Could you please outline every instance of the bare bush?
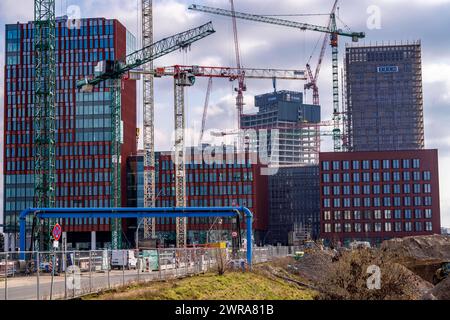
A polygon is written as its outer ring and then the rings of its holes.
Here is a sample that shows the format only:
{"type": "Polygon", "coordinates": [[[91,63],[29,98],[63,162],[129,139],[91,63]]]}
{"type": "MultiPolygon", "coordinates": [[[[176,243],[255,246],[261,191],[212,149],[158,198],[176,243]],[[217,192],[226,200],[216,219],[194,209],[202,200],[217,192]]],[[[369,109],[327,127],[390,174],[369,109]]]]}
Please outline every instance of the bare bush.
{"type": "Polygon", "coordinates": [[[216,249],[215,256],[216,256],[217,268],[218,275],[220,275],[220,276],[225,274],[227,266],[227,257],[226,250],[220,249],[216,249]]]}
{"type": "Polygon", "coordinates": [[[416,287],[417,279],[413,273],[401,265],[395,263],[387,253],[378,250],[363,249],[352,251],[344,252],[337,262],[333,263],[330,269],[319,284],[321,294],[318,299],[333,300],[405,300],[418,299],[417,286],[416,287]],[[378,266],[381,272],[381,285],[379,289],[370,289],[367,283],[368,278],[372,275],[368,271],[369,266],[378,266]]]}

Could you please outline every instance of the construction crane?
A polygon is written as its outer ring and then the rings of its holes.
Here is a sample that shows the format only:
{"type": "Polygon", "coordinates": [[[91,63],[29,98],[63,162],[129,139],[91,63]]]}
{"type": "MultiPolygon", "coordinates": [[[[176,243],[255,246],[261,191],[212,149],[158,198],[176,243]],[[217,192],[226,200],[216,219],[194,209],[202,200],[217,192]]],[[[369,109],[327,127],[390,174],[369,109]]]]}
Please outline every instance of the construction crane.
{"type": "MultiPolygon", "coordinates": [[[[111,88],[111,103],[112,131],[111,153],[112,157],[111,192],[111,207],[121,207],[121,150],[122,131],[121,110],[121,80],[125,74],[134,69],[142,66],[156,59],[179,49],[187,48],[193,43],[210,35],[215,32],[211,22],[203,25],[161,40],[143,48],[125,57],[124,61],[102,61],[97,67],[95,72],[99,74],[90,79],[84,79],[77,82],[77,88],[87,92],[92,91],[94,86],[99,84],[108,80],[112,83],[111,88]]],[[[121,245],[121,221],[115,218],[112,224],[112,245],[113,249],[119,249],[121,245]]],[[[179,132],[179,127],[178,122],[180,117],[184,119],[184,105],[178,105],[179,100],[175,99],[176,129],[177,134],[184,134],[179,132]]],[[[178,146],[179,140],[176,139],[176,151],[178,146]]],[[[179,194],[184,193],[184,189],[179,191],[179,194]]],[[[179,152],[184,155],[184,150],[179,152]]],[[[180,141],[184,141],[183,136],[180,141]]],[[[184,122],[179,125],[183,126],[184,122]]]]}
{"type": "MultiPolygon", "coordinates": [[[[143,133],[144,155],[144,207],[155,207],[155,138],[154,115],[154,79],[152,74],[145,74],[143,77],[143,133]]],[[[149,46],[153,43],[153,0],[142,0],[141,4],[142,22],[142,48],[149,46]]],[[[144,219],[144,239],[148,240],[156,237],[156,219],[144,219]]],[[[153,69],[153,62],[152,61],[143,65],[143,69],[148,71],[153,69]]]]}
{"type": "MultiPolygon", "coordinates": [[[[320,100],[318,84],[318,80],[323,60],[326,50],[328,43],[328,38],[326,33],[323,41],[315,73],[313,76],[313,74],[310,63],[307,63],[306,68],[308,72],[309,82],[305,86],[305,90],[313,90],[313,105],[320,105],[320,100]]],[[[337,11],[338,0],[335,0],[332,10],[330,14],[330,20],[329,18],[328,28],[331,28],[332,19],[332,15],[337,11]]]]}
{"type": "Polygon", "coordinates": [[[199,145],[201,145],[203,140],[204,134],[206,127],[206,123],[209,105],[209,102],[213,84],[213,79],[211,76],[208,81],[208,85],[207,90],[204,107],[202,119],[202,123],[199,141],[199,145]]]}
{"type": "MultiPolygon", "coordinates": [[[[241,116],[242,118],[245,103],[244,102],[244,93],[247,89],[245,82],[245,74],[241,71],[238,78],[238,88],[236,89],[237,93],[236,101],[237,113],[237,129],[240,130],[241,128],[241,116]]],[[[239,41],[237,25],[237,20],[235,15],[235,11],[234,0],[230,0],[230,3],[232,15],[233,33],[234,38],[236,61],[237,69],[240,70],[242,69],[239,41]]],[[[243,142],[240,140],[238,146],[241,147],[243,142]]]]}
{"type": "Polygon", "coordinates": [[[341,117],[339,99],[339,82],[338,41],[340,36],[350,37],[355,42],[359,41],[359,39],[365,38],[365,33],[361,32],[347,32],[337,28],[336,17],[335,13],[330,14],[331,22],[330,27],[326,27],[303,23],[265,16],[243,13],[193,4],[188,8],[191,10],[235,18],[283,26],[299,29],[304,31],[308,30],[330,34],[332,53],[333,88],[333,108],[334,134],[333,139],[335,152],[342,151],[342,135],[340,121],[341,123],[341,117]]]}
{"type": "MultiPolygon", "coordinates": [[[[34,206],[37,208],[51,208],[55,206],[56,200],[56,162],[55,158],[56,150],[56,105],[55,101],[56,89],[56,33],[55,0],[34,0],[34,49],[35,53],[34,62],[35,71],[34,86],[34,91],[33,138],[35,147],[34,154],[34,175],[35,179],[34,196],[34,206]]],[[[45,226],[41,226],[40,235],[40,250],[46,250],[45,245],[51,242],[49,239],[43,239],[45,226]]],[[[50,219],[48,227],[55,223],[55,219],[50,219]]],[[[33,234],[36,222],[35,220],[33,223],[33,234]]]]}

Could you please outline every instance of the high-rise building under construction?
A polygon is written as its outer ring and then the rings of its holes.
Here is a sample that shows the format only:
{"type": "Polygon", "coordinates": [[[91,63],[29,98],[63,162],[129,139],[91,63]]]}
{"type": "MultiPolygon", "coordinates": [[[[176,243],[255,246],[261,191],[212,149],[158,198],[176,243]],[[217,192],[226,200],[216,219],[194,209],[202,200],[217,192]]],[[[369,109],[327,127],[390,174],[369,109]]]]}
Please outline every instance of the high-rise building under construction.
{"type": "Polygon", "coordinates": [[[346,133],[348,148],[352,151],[376,151],[424,149],[423,93],[422,87],[421,45],[419,41],[411,43],[361,46],[355,45],[346,47],[346,94],[347,98],[346,109],[347,118],[346,125],[346,133]]]}
{"type": "MultiPolygon", "coordinates": [[[[120,59],[136,49],[136,39],[119,21],[100,18],[82,19],[74,22],[62,16],[56,23],[56,86],[55,90],[56,110],[56,207],[109,207],[111,203],[110,187],[111,161],[111,96],[109,83],[99,85],[92,93],[77,92],[76,81],[93,74],[98,61],[120,59]]],[[[34,22],[6,24],[5,55],[4,122],[4,227],[9,248],[14,249],[17,237],[20,211],[34,206],[34,151],[36,147],[33,138],[33,113],[35,100],[34,57],[33,39],[34,33],[34,22]]],[[[126,174],[126,156],[136,152],[136,84],[132,81],[124,81],[122,95],[123,118],[122,183],[123,204],[126,204],[126,190],[125,186],[126,174]]],[[[100,242],[110,242],[110,219],[76,219],[62,220],[63,231],[68,232],[68,243],[75,242],[90,245],[93,238],[100,242]]],[[[32,220],[28,220],[28,227],[31,228],[32,220]]]]}

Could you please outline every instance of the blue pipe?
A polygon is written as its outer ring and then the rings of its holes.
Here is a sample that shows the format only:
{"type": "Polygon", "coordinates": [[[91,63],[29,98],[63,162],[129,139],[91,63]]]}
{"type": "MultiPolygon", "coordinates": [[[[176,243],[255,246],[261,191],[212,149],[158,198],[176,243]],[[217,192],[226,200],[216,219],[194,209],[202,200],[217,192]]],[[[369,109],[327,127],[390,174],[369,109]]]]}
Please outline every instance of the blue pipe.
{"type": "Polygon", "coordinates": [[[191,207],[187,208],[75,208],[71,209],[63,208],[49,208],[39,209],[33,208],[22,211],[19,218],[20,228],[20,259],[25,260],[26,240],[26,216],[33,214],[39,218],[43,219],[50,218],[141,218],[185,218],[208,217],[232,217],[242,212],[246,218],[247,230],[247,261],[250,267],[252,266],[252,249],[253,213],[247,208],[243,207],[239,208],[235,207],[214,207],[210,208],[200,207],[191,207]]]}

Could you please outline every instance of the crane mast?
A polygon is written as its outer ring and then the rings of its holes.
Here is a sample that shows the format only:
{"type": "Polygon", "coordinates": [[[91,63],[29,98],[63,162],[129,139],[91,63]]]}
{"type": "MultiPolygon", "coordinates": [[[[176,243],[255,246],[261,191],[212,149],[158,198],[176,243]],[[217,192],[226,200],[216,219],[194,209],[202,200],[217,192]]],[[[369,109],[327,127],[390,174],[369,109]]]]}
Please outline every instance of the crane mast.
{"type": "MultiPolygon", "coordinates": [[[[152,74],[145,74],[143,77],[143,107],[144,129],[143,127],[144,143],[144,207],[155,207],[155,143],[154,134],[155,130],[154,123],[154,78],[152,74]]],[[[153,43],[153,0],[142,0],[142,47],[145,48],[153,43]]],[[[156,238],[156,223],[155,219],[144,219],[144,239],[156,238]]],[[[144,71],[149,71],[153,69],[153,62],[149,62],[143,66],[144,71]]]]}
{"type": "MultiPolygon", "coordinates": [[[[33,137],[35,147],[34,154],[35,187],[34,188],[34,206],[37,208],[51,208],[55,206],[56,202],[56,162],[55,158],[56,152],[56,104],[55,100],[56,88],[56,33],[55,0],[34,0],[34,22],[35,26],[34,37],[34,48],[35,52],[34,62],[35,66],[34,92],[33,137]]],[[[45,250],[45,245],[50,242],[43,238],[44,234],[41,227],[40,249],[45,250]]],[[[48,221],[49,226],[55,223],[54,218],[48,221]]]]}
{"type": "MultiPolygon", "coordinates": [[[[189,46],[193,43],[210,35],[215,32],[211,22],[203,25],[153,43],[127,56],[124,61],[107,61],[99,64],[99,75],[91,79],[84,79],[77,82],[77,87],[85,91],[91,91],[94,86],[105,81],[110,81],[112,84],[111,88],[112,102],[111,112],[112,122],[112,134],[111,153],[112,157],[111,192],[112,203],[120,207],[121,180],[120,177],[122,133],[121,112],[121,78],[128,72],[134,69],[142,66],[156,59],[179,49],[185,48],[189,46]]],[[[121,245],[121,221],[118,219],[112,222],[112,245],[113,249],[118,249],[121,245]]],[[[178,106],[176,101],[175,106],[175,114],[181,113],[184,118],[184,105],[178,106]]],[[[180,202],[184,202],[184,188],[178,193],[182,194],[180,202]]],[[[184,136],[180,141],[184,144],[184,136]]],[[[179,146],[176,140],[175,147],[179,146]]],[[[184,122],[180,125],[184,126],[184,122]]]]}
{"type": "Polygon", "coordinates": [[[320,26],[304,23],[297,22],[276,18],[232,11],[193,4],[188,8],[191,10],[235,18],[289,27],[303,30],[308,30],[330,34],[332,51],[332,63],[333,85],[333,120],[335,125],[333,138],[334,148],[335,151],[342,151],[342,134],[340,125],[341,119],[339,104],[339,83],[338,42],[338,37],[341,36],[350,37],[355,42],[359,41],[359,39],[365,38],[365,33],[361,32],[347,32],[337,28],[335,12],[331,14],[330,17],[331,22],[329,27],[320,26]]]}

